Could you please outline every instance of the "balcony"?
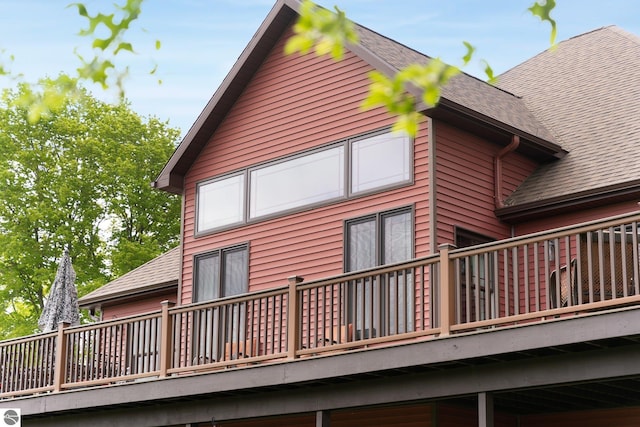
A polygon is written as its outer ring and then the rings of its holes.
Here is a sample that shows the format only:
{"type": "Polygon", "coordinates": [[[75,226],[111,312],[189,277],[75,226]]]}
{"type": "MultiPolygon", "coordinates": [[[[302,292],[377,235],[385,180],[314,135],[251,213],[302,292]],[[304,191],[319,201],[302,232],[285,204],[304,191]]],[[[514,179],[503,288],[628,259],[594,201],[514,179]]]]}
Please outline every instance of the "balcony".
{"type": "Polygon", "coordinates": [[[127,318],[74,327],[61,326],[57,332],[39,334],[0,343],[0,399],[116,384],[221,372],[339,354],[479,333],[489,333],[515,326],[559,321],[632,306],[640,302],[639,230],[640,214],[634,213],[608,219],[467,248],[458,248],[443,244],[437,254],[408,262],[313,281],[291,276],[288,285],[269,290],[210,302],[173,307],[165,302],[159,311],[127,318]]]}

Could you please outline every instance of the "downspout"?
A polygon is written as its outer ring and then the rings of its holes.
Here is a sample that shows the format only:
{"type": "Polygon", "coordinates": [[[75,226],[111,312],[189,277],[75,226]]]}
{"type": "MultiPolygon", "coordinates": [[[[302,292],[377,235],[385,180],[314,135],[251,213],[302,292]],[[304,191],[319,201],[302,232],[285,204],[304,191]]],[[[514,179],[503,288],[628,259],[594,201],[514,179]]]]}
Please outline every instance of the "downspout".
{"type": "Polygon", "coordinates": [[[520,137],[517,135],[513,135],[511,143],[502,149],[494,158],[494,181],[495,185],[494,190],[494,200],[496,209],[504,208],[504,204],[502,199],[501,192],[503,186],[503,182],[502,159],[508,154],[514,151],[519,147],[520,141],[520,137]]]}
{"type": "Polygon", "coordinates": [[[437,245],[437,208],[436,204],[437,200],[436,163],[436,145],[435,126],[431,117],[427,117],[428,156],[428,169],[429,191],[428,195],[429,217],[429,250],[431,254],[435,254],[438,250],[437,245]]]}

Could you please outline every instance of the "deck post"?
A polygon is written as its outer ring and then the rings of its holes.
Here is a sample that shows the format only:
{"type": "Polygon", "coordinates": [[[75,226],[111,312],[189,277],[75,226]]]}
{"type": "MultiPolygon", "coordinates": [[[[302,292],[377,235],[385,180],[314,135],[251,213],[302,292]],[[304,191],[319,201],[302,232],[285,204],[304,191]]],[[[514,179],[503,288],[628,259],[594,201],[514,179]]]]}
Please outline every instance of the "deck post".
{"type": "Polygon", "coordinates": [[[299,326],[300,310],[298,301],[297,284],[302,282],[305,278],[298,276],[292,276],[288,278],[289,285],[288,298],[288,306],[287,313],[288,317],[287,328],[287,351],[289,359],[296,359],[296,352],[299,346],[299,326]]]}
{"type": "Polygon", "coordinates": [[[173,330],[172,319],[168,310],[176,304],[167,300],[166,300],[161,302],[162,309],[161,318],[160,354],[160,370],[159,377],[166,377],[171,363],[171,354],[172,350],[171,345],[171,335],[173,330]]]}
{"type": "Polygon", "coordinates": [[[455,245],[449,244],[443,244],[439,246],[440,256],[440,281],[439,285],[440,297],[440,336],[446,336],[450,335],[450,327],[455,321],[455,295],[454,264],[449,255],[450,250],[455,249],[455,245]]]}
{"type": "Polygon", "coordinates": [[[493,394],[485,392],[480,392],[482,393],[478,393],[478,427],[494,427],[494,413],[493,394]]]}
{"type": "Polygon", "coordinates": [[[330,427],[330,412],[325,410],[320,410],[316,412],[316,427],[330,427]]]}
{"type": "Polygon", "coordinates": [[[58,325],[55,350],[54,375],[53,380],[54,392],[58,392],[62,390],[62,385],[65,381],[67,362],[67,336],[65,333],[65,329],[70,326],[70,323],[64,322],[60,322],[58,325]]]}

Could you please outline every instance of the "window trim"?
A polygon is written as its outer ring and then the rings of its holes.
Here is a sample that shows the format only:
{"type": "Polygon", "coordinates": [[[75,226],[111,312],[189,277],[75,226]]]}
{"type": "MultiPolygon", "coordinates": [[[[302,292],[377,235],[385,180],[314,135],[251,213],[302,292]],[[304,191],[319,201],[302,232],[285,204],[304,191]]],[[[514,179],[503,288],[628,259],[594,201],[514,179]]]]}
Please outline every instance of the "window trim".
{"type": "Polygon", "coordinates": [[[384,265],[393,265],[391,264],[382,264],[383,251],[384,249],[382,238],[384,231],[384,218],[390,216],[407,213],[411,216],[411,228],[410,233],[411,237],[410,248],[411,252],[408,260],[415,258],[415,246],[416,242],[415,229],[415,205],[404,206],[381,211],[344,220],[343,229],[343,272],[348,273],[358,270],[348,271],[349,257],[349,245],[348,238],[350,225],[369,221],[375,219],[375,232],[376,240],[375,244],[376,258],[376,264],[373,268],[378,268],[384,265]]]}
{"type": "Polygon", "coordinates": [[[244,249],[246,253],[245,271],[247,280],[245,284],[245,292],[233,296],[241,295],[249,292],[249,284],[250,246],[249,242],[232,245],[223,247],[195,254],[192,259],[192,269],[193,273],[192,284],[192,294],[191,299],[192,303],[211,301],[216,301],[228,297],[228,296],[219,297],[212,300],[206,300],[198,301],[197,297],[198,289],[197,285],[198,277],[198,260],[213,255],[218,255],[219,259],[219,269],[218,273],[219,285],[218,293],[220,294],[224,286],[223,282],[225,270],[223,265],[224,253],[227,252],[232,252],[239,249],[244,249]]]}
{"type": "Polygon", "coordinates": [[[248,177],[246,169],[243,171],[238,171],[231,173],[200,181],[196,183],[195,192],[195,210],[194,231],[196,236],[207,234],[220,229],[231,228],[244,224],[246,221],[246,213],[247,209],[246,205],[247,201],[247,192],[246,190],[248,177]],[[200,210],[200,188],[204,186],[229,179],[233,178],[243,176],[243,193],[241,197],[243,204],[243,210],[241,214],[242,219],[238,221],[229,224],[225,224],[217,227],[212,227],[201,231],[199,230],[200,210]]]}
{"type": "Polygon", "coordinates": [[[288,215],[363,197],[413,185],[415,181],[415,138],[407,135],[409,139],[409,179],[358,192],[352,192],[352,144],[358,141],[392,132],[390,126],[372,131],[363,133],[289,155],[284,156],[217,176],[209,178],[196,182],[195,191],[195,207],[194,230],[193,234],[195,238],[206,236],[215,233],[288,215]],[[344,146],[344,191],[342,196],[337,197],[268,214],[254,218],[250,218],[250,206],[251,198],[250,191],[251,185],[250,178],[251,172],[266,167],[334,148],[339,146],[344,146]],[[230,178],[239,175],[244,175],[244,182],[242,198],[244,205],[242,221],[203,230],[198,230],[199,212],[199,187],[208,183],[230,178]]]}

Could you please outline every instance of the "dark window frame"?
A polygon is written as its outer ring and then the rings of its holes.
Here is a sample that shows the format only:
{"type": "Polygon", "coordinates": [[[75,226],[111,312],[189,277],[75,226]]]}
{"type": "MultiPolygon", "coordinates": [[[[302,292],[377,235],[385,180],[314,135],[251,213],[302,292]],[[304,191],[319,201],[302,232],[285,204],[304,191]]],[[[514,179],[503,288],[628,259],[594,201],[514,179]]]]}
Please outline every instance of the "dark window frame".
{"type": "MultiPolygon", "coordinates": [[[[376,277],[361,286],[355,283],[349,283],[344,290],[347,298],[345,317],[353,326],[357,339],[365,339],[383,336],[401,329],[405,332],[412,330],[415,326],[413,322],[405,323],[390,323],[395,313],[407,313],[411,308],[406,305],[413,301],[414,295],[412,291],[407,291],[403,296],[405,308],[398,312],[399,307],[391,294],[387,294],[389,288],[382,284],[387,280],[395,280],[392,278],[376,277]],[[365,290],[364,285],[371,290],[365,290]],[[385,307],[384,311],[378,307],[385,307]],[[365,307],[363,312],[361,307],[365,307]]],[[[415,245],[416,241],[415,232],[415,204],[382,211],[345,220],[343,233],[344,239],[344,255],[343,268],[345,272],[363,271],[350,269],[350,236],[349,229],[351,225],[375,221],[375,265],[362,269],[365,270],[395,263],[409,261],[415,257],[415,245]],[[397,215],[409,215],[410,219],[409,244],[410,252],[406,260],[386,263],[384,259],[385,245],[384,239],[385,225],[385,219],[397,215]]],[[[413,286],[410,278],[406,284],[413,286]]],[[[399,294],[394,296],[399,299],[399,294]]]]}
{"type": "Polygon", "coordinates": [[[214,300],[230,296],[240,295],[249,292],[249,268],[250,262],[249,258],[250,254],[250,246],[248,242],[224,247],[208,251],[194,255],[193,258],[192,302],[200,302],[211,301],[209,300],[198,300],[198,285],[197,287],[200,264],[197,262],[201,259],[217,255],[218,257],[218,293],[219,297],[212,300],[214,300]],[[244,250],[246,253],[246,258],[244,267],[246,280],[244,284],[244,292],[232,295],[224,295],[225,283],[224,284],[225,270],[225,254],[231,253],[240,250],[244,250]]]}
{"type": "Polygon", "coordinates": [[[343,245],[344,249],[343,258],[343,272],[350,272],[355,270],[349,270],[349,261],[350,257],[349,248],[349,226],[353,224],[364,223],[375,219],[375,236],[376,240],[375,244],[376,260],[375,264],[372,268],[381,266],[386,264],[383,259],[385,249],[383,240],[384,230],[384,218],[396,215],[405,214],[409,214],[411,219],[411,227],[410,234],[411,238],[410,247],[410,254],[409,259],[415,258],[415,205],[410,205],[377,212],[370,214],[348,219],[344,221],[343,236],[343,245]]]}
{"type": "Polygon", "coordinates": [[[353,143],[369,138],[393,132],[388,126],[377,130],[356,135],[297,153],[220,175],[202,180],[196,183],[195,200],[194,238],[206,236],[215,233],[304,211],[391,190],[415,184],[415,161],[414,156],[415,138],[408,136],[409,140],[409,179],[357,192],[352,192],[352,147],[353,143]],[[250,208],[251,196],[250,192],[251,184],[250,178],[251,172],[256,170],[299,158],[333,148],[344,146],[344,194],[337,197],[272,213],[257,217],[251,218],[250,208]],[[199,230],[199,188],[204,185],[239,175],[244,175],[244,184],[242,198],[244,205],[242,216],[242,221],[211,228],[199,230]]]}

